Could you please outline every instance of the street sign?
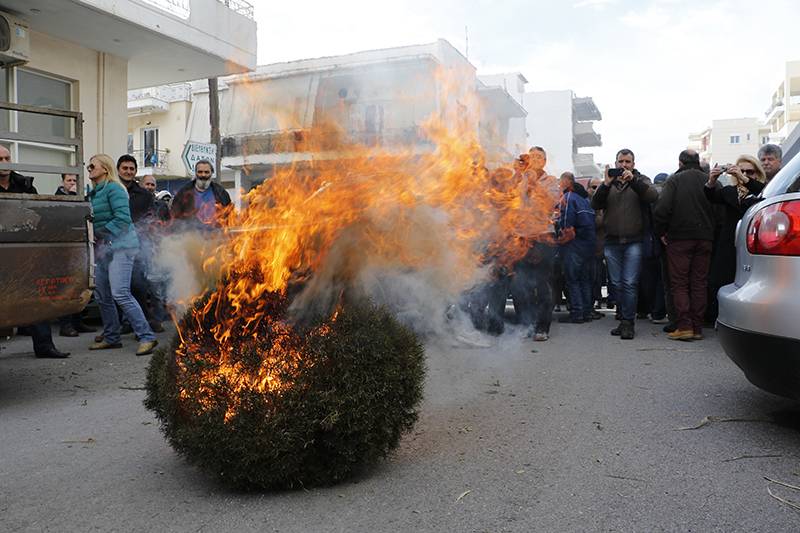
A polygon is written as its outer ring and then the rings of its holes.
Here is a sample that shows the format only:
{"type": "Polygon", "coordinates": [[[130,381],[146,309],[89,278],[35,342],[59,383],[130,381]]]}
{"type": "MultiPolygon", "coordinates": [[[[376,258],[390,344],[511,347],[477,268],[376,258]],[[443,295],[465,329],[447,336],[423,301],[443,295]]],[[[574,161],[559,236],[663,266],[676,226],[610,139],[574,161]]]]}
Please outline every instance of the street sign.
{"type": "MultiPolygon", "coordinates": [[[[206,160],[211,162],[214,167],[216,164],[216,157],[217,149],[216,145],[208,143],[201,143],[189,141],[185,146],[182,155],[182,159],[187,170],[191,176],[195,176],[195,164],[201,160],[206,160]]],[[[214,169],[214,176],[216,176],[216,169],[214,169]]]]}

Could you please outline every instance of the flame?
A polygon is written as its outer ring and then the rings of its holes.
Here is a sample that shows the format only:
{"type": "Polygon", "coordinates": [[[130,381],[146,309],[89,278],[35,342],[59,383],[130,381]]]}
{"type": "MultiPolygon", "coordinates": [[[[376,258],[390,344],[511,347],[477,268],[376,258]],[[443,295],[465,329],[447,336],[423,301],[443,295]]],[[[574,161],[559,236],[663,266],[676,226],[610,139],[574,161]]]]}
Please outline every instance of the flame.
{"type": "MultiPolygon", "coordinates": [[[[210,384],[224,380],[230,387],[232,400],[225,420],[236,414],[236,395],[245,389],[278,394],[291,384],[291,374],[301,367],[302,345],[285,319],[291,287],[303,287],[293,304],[300,309],[315,303],[334,322],[342,293],[366,268],[432,271],[438,284],[454,295],[470,287],[486,272],[480,268],[488,262],[510,266],[523,257],[537,236],[548,231],[555,199],[552,188],[535,180],[525,168],[501,167],[490,172],[484,165],[489,156],[480,145],[478,135],[479,106],[475,92],[456,72],[439,72],[437,82],[446,89],[437,109],[421,126],[425,143],[384,147],[348,141],[344,134],[326,123],[295,136],[303,150],[319,156],[277,169],[272,177],[244,196],[245,210],[225,213],[220,220],[226,238],[202,267],[208,272],[219,272],[216,290],[184,320],[177,357],[181,370],[202,360],[207,367],[199,381],[184,384],[182,397],[202,400],[210,384]],[[273,343],[256,367],[241,364],[241,355],[268,336],[273,343]]],[[[327,334],[324,323],[315,334],[327,334]]]]}

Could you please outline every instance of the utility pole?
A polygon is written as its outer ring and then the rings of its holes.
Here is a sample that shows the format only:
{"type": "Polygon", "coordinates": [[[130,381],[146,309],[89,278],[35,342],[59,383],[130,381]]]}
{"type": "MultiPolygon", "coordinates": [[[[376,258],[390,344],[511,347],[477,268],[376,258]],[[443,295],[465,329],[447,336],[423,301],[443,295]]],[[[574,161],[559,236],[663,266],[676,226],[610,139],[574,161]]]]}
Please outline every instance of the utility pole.
{"type": "Polygon", "coordinates": [[[208,79],[209,95],[210,140],[216,147],[216,160],[214,163],[217,179],[221,181],[221,140],[219,124],[220,122],[219,109],[218,78],[214,77],[208,79]]]}

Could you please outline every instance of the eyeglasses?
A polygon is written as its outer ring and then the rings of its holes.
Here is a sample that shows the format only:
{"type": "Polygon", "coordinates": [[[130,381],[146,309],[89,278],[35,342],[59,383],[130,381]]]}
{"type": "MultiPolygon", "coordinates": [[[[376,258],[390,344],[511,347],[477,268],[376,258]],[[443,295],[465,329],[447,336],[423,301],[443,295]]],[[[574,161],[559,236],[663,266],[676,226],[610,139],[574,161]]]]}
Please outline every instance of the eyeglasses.
{"type": "Polygon", "coordinates": [[[87,169],[90,173],[91,172],[95,169],[95,165],[94,164],[91,164],[87,165],[87,169]]]}
{"type": "Polygon", "coordinates": [[[741,169],[741,172],[748,177],[756,175],[756,170],[754,169],[741,169]]]}

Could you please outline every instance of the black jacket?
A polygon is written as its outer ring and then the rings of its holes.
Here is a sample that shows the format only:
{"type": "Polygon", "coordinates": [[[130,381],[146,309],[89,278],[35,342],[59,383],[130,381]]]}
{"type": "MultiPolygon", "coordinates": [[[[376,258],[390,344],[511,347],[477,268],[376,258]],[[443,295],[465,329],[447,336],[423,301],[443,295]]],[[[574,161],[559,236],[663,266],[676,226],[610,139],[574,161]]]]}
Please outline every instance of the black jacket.
{"type": "Polygon", "coordinates": [[[7,193],[17,193],[38,194],[37,190],[33,185],[34,177],[24,176],[12,170],[10,177],[9,188],[5,189],[0,185],[0,193],[6,192],[7,193]]]}
{"type": "Polygon", "coordinates": [[[737,187],[731,185],[723,187],[710,188],[706,186],[704,191],[712,206],[718,206],[724,208],[724,217],[712,259],[709,281],[712,286],[720,287],[734,282],[736,273],[736,253],[735,242],[736,226],[748,209],[760,200],[756,196],[761,193],[766,185],[755,180],[750,180],[746,185],[751,195],[740,199],[737,187]]]}
{"type": "Polygon", "coordinates": [[[66,195],[77,196],[77,192],[69,192],[64,189],[63,185],[59,186],[54,194],[57,195],[66,195]]]}
{"type": "MultiPolygon", "coordinates": [[[[194,217],[196,211],[194,201],[195,180],[193,180],[181,188],[176,194],[172,201],[171,214],[174,219],[188,219],[194,217]]],[[[218,208],[227,206],[231,204],[230,196],[224,188],[216,182],[212,181],[210,185],[218,208]]]]}
{"type": "Polygon", "coordinates": [[[690,168],[680,170],[668,178],[664,185],[654,212],[654,230],[659,237],[666,236],[668,240],[702,240],[713,241],[714,237],[715,223],[713,211],[704,189],[708,179],[708,174],[697,168],[690,168]]]}
{"type": "Polygon", "coordinates": [[[141,187],[137,182],[133,181],[126,183],[125,181],[121,182],[125,185],[129,195],[129,203],[132,221],[135,225],[140,221],[152,215],[155,199],[154,194],[141,187]]]}
{"type": "Polygon", "coordinates": [[[608,187],[604,183],[599,186],[592,198],[591,205],[594,210],[603,210],[603,222],[606,233],[606,242],[624,244],[642,241],[645,231],[645,223],[643,211],[658,199],[658,192],[652,185],[651,180],[646,176],[633,169],[634,179],[627,184],[616,180],[608,187]]]}

